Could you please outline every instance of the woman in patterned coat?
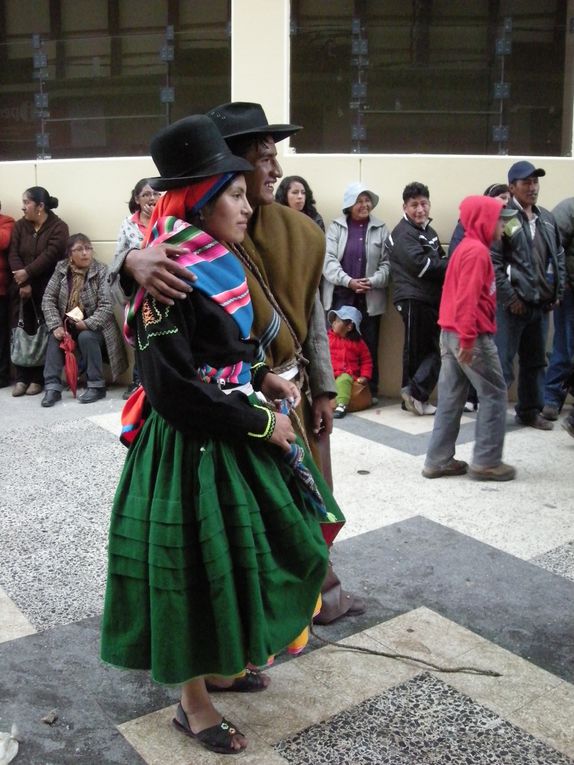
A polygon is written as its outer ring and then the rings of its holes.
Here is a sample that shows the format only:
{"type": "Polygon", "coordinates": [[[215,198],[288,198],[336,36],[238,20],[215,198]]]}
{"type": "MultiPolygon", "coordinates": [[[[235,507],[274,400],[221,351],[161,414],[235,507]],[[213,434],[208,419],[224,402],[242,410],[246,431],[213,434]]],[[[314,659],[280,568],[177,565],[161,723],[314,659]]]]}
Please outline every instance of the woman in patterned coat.
{"type": "Polygon", "coordinates": [[[74,234],[68,241],[66,251],[68,258],[58,264],[45,290],[42,307],[47,327],[51,333],[48,343],[44,375],[46,393],[42,401],[42,407],[50,407],[61,400],[62,383],[61,378],[64,361],[64,353],[60,347],[66,327],[71,333],[86,364],[87,390],[78,399],[80,403],[92,403],[104,397],[106,393],[103,365],[104,353],[109,363],[114,380],[127,368],[126,352],[114,314],[108,283],[106,266],[93,258],[93,247],[88,237],[83,234],[74,234]],[[79,310],[82,314],[76,313],[76,321],[65,314],[79,310]]]}

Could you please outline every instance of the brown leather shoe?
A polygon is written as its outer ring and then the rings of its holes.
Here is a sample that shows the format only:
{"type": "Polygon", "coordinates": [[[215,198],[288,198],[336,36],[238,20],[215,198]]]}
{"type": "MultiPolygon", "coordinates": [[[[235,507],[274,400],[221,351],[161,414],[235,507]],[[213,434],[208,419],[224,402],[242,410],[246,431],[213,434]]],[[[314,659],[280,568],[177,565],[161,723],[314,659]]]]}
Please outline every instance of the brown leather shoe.
{"type": "Polygon", "coordinates": [[[519,415],[515,415],[515,421],[518,425],[527,426],[537,429],[548,431],[552,430],[554,426],[550,420],[546,419],[539,414],[536,414],[536,416],[531,418],[525,419],[519,415]]]}
{"type": "Polygon", "coordinates": [[[37,383],[31,383],[28,387],[26,391],[26,395],[37,395],[41,393],[43,389],[43,386],[37,383]]]}
{"type": "Polygon", "coordinates": [[[17,382],[12,390],[12,397],[19,397],[25,395],[28,388],[28,384],[21,382],[17,382]]]}
{"type": "Polygon", "coordinates": [[[513,480],[516,475],[516,468],[502,462],[498,465],[490,468],[470,465],[468,472],[469,476],[472,480],[482,481],[493,481],[500,482],[513,480]]]}
{"type": "Polygon", "coordinates": [[[464,475],[467,471],[468,465],[465,461],[452,458],[446,465],[434,467],[424,467],[422,471],[422,476],[431,479],[442,477],[464,475]]]}

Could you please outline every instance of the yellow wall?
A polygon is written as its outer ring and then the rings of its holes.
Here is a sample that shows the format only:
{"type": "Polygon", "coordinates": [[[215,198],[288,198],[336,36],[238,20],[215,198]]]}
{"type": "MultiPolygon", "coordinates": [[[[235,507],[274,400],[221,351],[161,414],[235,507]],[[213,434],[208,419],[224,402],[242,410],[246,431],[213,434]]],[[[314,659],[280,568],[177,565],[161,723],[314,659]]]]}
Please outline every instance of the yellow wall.
{"type": "MultiPolygon", "coordinates": [[[[279,155],[285,174],[300,174],[308,179],[327,225],[340,212],[343,189],[351,181],[362,180],[381,197],[375,212],[392,228],[401,217],[401,191],[409,181],[418,180],[425,182],[430,187],[434,224],[444,242],[448,241],[457,219],[457,208],[461,198],[470,193],[481,193],[491,182],[505,182],[508,167],[518,158],[493,156],[373,155],[296,155],[285,141],[278,145],[279,155]]],[[[130,190],[139,178],[157,174],[150,158],[106,158],[79,160],[56,160],[0,163],[0,197],[3,212],[19,218],[22,192],[31,185],[43,185],[61,201],[57,212],[68,224],[72,232],[83,231],[95,242],[99,258],[105,262],[111,261],[119,225],[126,213],[130,190]]],[[[232,0],[232,100],[258,101],[263,104],[270,122],[289,122],[289,0],[232,0]]],[[[391,309],[383,321],[381,344],[382,390],[387,395],[397,395],[400,384],[402,325],[395,311],[391,309]]],[[[563,198],[574,194],[574,160],[570,158],[530,158],[533,163],[546,169],[548,175],[541,180],[540,203],[550,209],[563,198]]],[[[421,129],[421,148],[424,144],[424,125],[421,129]]]]}

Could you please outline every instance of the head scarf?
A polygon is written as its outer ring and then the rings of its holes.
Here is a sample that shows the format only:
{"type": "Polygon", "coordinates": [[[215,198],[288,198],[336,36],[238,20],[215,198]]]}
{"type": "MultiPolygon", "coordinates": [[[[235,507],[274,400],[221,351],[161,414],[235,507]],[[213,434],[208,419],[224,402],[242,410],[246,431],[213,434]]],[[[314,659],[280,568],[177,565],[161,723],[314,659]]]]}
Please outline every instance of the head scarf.
{"type": "Polygon", "coordinates": [[[220,189],[234,177],[237,173],[225,173],[219,175],[207,177],[189,185],[169,190],[160,198],[154,208],[142,246],[147,246],[153,237],[153,230],[157,220],[163,217],[172,216],[185,221],[188,213],[195,214],[212,198],[217,194],[220,189]]]}

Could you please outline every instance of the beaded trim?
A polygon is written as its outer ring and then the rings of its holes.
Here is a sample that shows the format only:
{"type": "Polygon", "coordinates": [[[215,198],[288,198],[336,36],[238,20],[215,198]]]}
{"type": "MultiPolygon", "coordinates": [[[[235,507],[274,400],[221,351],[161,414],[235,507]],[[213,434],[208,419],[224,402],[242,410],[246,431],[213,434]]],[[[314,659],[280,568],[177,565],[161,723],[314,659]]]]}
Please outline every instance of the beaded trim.
{"type": "Polygon", "coordinates": [[[271,437],[275,428],[276,422],[276,417],[274,412],[270,409],[264,406],[254,405],[253,408],[262,410],[267,414],[268,418],[267,425],[263,433],[254,433],[248,432],[248,436],[256,438],[261,438],[268,441],[271,437]]]}

